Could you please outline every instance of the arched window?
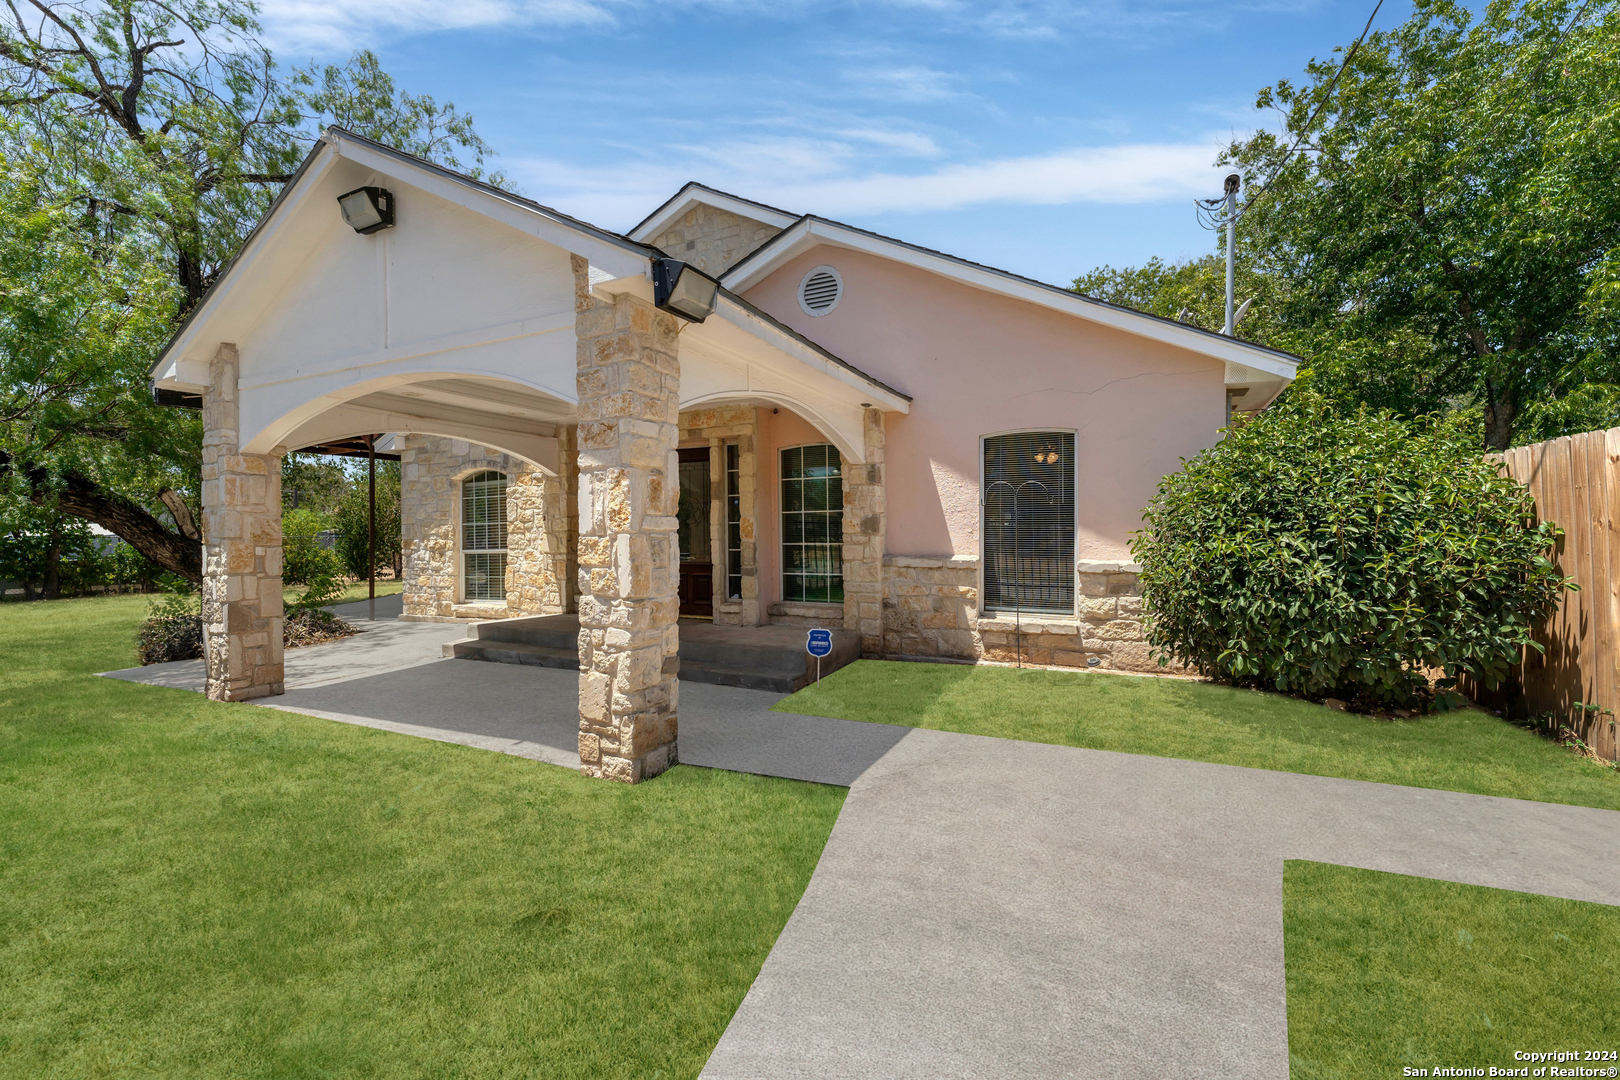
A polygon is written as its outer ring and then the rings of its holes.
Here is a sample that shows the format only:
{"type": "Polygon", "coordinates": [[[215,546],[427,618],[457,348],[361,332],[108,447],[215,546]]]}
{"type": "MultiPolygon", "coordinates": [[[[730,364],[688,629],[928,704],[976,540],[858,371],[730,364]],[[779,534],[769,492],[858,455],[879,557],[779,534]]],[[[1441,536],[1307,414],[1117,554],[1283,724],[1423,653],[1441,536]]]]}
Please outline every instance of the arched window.
{"type": "Polygon", "coordinates": [[[844,598],[842,567],[843,506],[841,480],[841,457],[836,447],[829,445],[808,445],[781,450],[781,497],[784,601],[842,603],[844,598]]]}
{"type": "Polygon", "coordinates": [[[499,471],[483,471],[467,477],[462,483],[461,514],[461,533],[463,596],[466,601],[506,601],[505,573],[508,529],[506,502],[507,476],[499,471]]]}
{"type": "Polygon", "coordinates": [[[1020,611],[1059,614],[1074,613],[1076,505],[1075,480],[1075,435],[1071,432],[1016,432],[983,438],[982,562],[984,585],[982,609],[988,612],[1020,611]]]}

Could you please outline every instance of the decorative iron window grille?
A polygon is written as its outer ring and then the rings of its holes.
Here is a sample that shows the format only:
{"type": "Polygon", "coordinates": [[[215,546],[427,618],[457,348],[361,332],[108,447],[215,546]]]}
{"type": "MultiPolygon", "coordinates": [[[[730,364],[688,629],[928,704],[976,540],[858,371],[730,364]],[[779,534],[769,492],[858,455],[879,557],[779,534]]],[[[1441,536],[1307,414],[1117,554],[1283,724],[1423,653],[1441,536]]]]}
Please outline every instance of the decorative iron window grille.
{"type": "Polygon", "coordinates": [[[468,477],[462,482],[462,529],[463,595],[467,601],[504,601],[506,597],[505,575],[508,537],[506,500],[507,476],[497,471],[483,471],[468,477]]]}
{"type": "Polygon", "coordinates": [[[1067,432],[1024,432],[983,438],[983,494],[982,560],[984,584],[984,611],[1021,611],[1065,615],[1074,613],[1075,565],[1075,435],[1067,432]]]}
{"type": "Polygon", "coordinates": [[[841,603],[844,598],[842,571],[842,510],[841,461],[838,449],[830,445],[810,445],[781,450],[781,500],[784,601],[841,603]]]}
{"type": "Polygon", "coordinates": [[[742,552],[740,499],[740,446],[736,443],[728,443],[725,447],[726,548],[727,598],[740,600],[742,576],[741,556],[742,552]]]}

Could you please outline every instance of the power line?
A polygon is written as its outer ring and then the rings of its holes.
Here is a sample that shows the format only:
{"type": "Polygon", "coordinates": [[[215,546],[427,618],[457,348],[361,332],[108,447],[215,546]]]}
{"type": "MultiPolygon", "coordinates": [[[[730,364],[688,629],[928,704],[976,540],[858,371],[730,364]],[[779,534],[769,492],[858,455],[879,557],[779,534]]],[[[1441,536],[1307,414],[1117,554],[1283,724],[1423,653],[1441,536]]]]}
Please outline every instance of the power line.
{"type": "MultiPolygon", "coordinates": [[[[1335,71],[1320,99],[1293,142],[1266,179],[1249,197],[1246,205],[1234,212],[1239,216],[1266,192],[1292,157],[1314,125],[1315,121],[1331,97],[1341,76],[1364,42],[1381,8],[1383,0],[1377,1],[1362,31],[1345,55],[1339,66],[1335,71]]],[[[1200,221],[1206,228],[1217,229],[1224,227],[1225,220],[1209,214],[1209,223],[1204,224],[1205,213],[1200,212],[1200,221]]],[[[1225,200],[1194,200],[1198,204],[1208,203],[1210,210],[1225,200]]]]}

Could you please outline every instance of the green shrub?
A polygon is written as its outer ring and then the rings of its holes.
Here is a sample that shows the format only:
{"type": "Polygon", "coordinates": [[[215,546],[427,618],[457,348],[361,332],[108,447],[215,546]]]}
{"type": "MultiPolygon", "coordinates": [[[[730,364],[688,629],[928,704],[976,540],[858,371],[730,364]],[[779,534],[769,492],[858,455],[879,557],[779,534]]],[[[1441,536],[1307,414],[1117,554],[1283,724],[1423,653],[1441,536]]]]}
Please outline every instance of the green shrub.
{"type": "Polygon", "coordinates": [[[165,592],[150,603],[148,616],[139,626],[137,632],[137,649],[139,664],[145,665],[204,657],[203,624],[199,600],[189,581],[166,574],[165,592]]]}
{"type": "Polygon", "coordinates": [[[345,585],[327,573],[308,581],[305,591],[299,598],[287,605],[287,611],[305,611],[318,610],[340,601],[346,592],[345,585]]]}
{"type": "Polygon", "coordinates": [[[1448,679],[1465,674],[1494,687],[1518,660],[1534,626],[1551,614],[1565,583],[1547,557],[1560,532],[1552,522],[1536,523],[1529,493],[1478,452],[1478,435],[1457,418],[1409,422],[1364,409],[1353,415],[1336,415],[1322,401],[1306,398],[1261,414],[1163,480],[1132,546],[1141,574],[1150,644],[1161,662],[1184,662],[1221,681],[1382,703],[1410,702],[1428,686],[1427,670],[1440,669],[1448,679]]]}
{"type": "Polygon", "coordinates": [[[296,509],[283,512],[283,583],[293,585],[307,585],[320,578],[332,578],[342,573],[338,557],[329,549],[322,547],[319,534],[331,528],[330,522],[320,514],[307,509],[296,509]]]}

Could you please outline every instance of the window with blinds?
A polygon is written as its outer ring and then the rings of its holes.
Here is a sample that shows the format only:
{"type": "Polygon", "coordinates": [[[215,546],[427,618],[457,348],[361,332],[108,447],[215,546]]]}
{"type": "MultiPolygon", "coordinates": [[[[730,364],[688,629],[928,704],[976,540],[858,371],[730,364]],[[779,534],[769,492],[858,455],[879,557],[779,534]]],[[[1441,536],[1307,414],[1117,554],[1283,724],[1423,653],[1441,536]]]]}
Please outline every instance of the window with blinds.
{"type": "Polygon", "coordinates": [[[725,447],[727,576],[727,598],[740,599],[742,590],[742,573],[741,558],[742,552],[740,498],[740,448],[738,443],[728,443],[725,447]]]}
{"type": "Polygon", "coordinates": [[[1075,565],[1075,435],[1067,432],[1022,432],[983,439],[982,556],[984,587],[982,610],[1002,612],[1020,611],[1066,615],[1074,613],[1075,565]]]}
{"type": "Polygon", "coordinates": [[[463,596],[466,601],[504,601],[506,597],[505,575],[507,552],[507,476],[499,471],[483,471],[467,477],[462,484],[462,522],[463,596]]]}
{"type": "Polygon", "coordinates": [[[841,603],[844,598],[842,574],[842,515],[841,458],[838,449],[830,445],[810,445],[781,450],[781,500],[784,601],[841,603]]]}

